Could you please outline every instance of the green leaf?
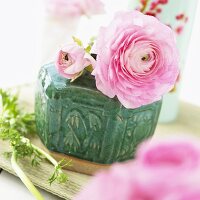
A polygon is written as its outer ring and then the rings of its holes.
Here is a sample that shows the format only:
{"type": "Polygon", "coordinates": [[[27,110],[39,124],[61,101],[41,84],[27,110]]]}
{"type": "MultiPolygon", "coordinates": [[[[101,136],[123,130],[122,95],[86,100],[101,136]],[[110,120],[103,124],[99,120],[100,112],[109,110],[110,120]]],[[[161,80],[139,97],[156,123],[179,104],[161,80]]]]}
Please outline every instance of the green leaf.
{"type": "Polygon", "coordinates": [[[96,37],[94,36],[90,38],[90,44],[94,44],[94,42],[96,39],[96,37]]]}
{"type": "Polygon", "coordinates": [[[62,172],[62,168],[66,166],[72,166],[71,164],[72,160],[70,160],[67,162],[63,159],[57,164],[59,165],[55,166],[55,169],[53,173],[49,179],[48,180],[50,185],[55,181],[57,181],[59,183],[65,183],[68,179],[68,177],[62,172]]]}
{"type": "Polygon", "coordinates": [[[89,53],[90,53],[92,46],[88,45],[85,49],[86,52],[89,53]]]}
{"type": "MultiPolygon", "coordinates": [[[[63,182],[67,180],[67,175],[63,173],[59,163],[48,154],[36,146],[32,144],[26,136],[30,136],[30,134],[36,133],[35,124],[35,115],[32,113],[25,113],[20,107],[18,103],[18,95],[2,89],[0,89],[0,139],[4,140],[8,140],[12,149],[12,152],[7,152],[3,154],[8,157],[12,154],[11,160],[14,167],[13,168],[19,176],[23,182],[34,195],[35,197],[39,196],[38,200],[39,199],[43,199],[40,194],[30,181],[25,175],[17,163],[17,159],[22,159],[26,157],[30,158],[32,166],[38,166],[44,159],[48,159],[56,168],[55,178],[59,180],[59,182],[63,182]]],[[[51,183],[52,183],[54,178],[53,177],[51,183]]]]}
{"type": "Polygon", "coordinates": [[[90,65],[85,68],[85,69],[90,72],[92,72],[94,70],[92,66],[93,65],[90,65]]]}
{"type": "Polygon", "coordinates": [[[90,53],[91,50],[94,44],[94,42],[96,39],[96,37],[92,37],[91,39],[90,37],[90,43],[89,41],[88,45],[85,49],[86,52],[89,53],[90,53]]]}
{"type": "Polygon", "coordinates": [[[79,44],[78,45],[82,47],[83,46],[82,41],[74,36],[72,36],[73,39],[75,43],[79,44]]]}

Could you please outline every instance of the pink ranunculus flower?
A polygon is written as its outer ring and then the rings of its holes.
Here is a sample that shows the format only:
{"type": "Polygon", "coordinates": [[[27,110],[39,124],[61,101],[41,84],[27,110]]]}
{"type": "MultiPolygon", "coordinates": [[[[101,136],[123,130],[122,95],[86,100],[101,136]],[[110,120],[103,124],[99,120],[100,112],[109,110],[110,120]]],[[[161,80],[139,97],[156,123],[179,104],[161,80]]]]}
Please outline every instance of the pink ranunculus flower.
{"type": "MultiPolygon", "coordinates": [[[[196,189],[191,190],[189,189],[184,190],[186,191],[182,191],[182,193],[178,193],[175,197],[174,199],[177,200],[199,200],[200,198],[200,190],[198,185],[196,188],[196,189]]],[[[167,198],[165,199],[167,200],[167,198]]]]}
{"type": "Polygon", "coordinates": [[[103,93],[111,98],[117,96],[120,102],[127,108],[136,108],[153,102],[161,99],[162,95],[166,93],[172,89],[176,81],[179,72],[178,65],[178,54],[175,41],[175,36],[173,31],[154,17],[145,15],[137,11],[130,11],[126,12],[119,12],[108,27],[102,27],[97,38],[97,63],[93,73],[95,75],[97,88],[103,93]]]}
{"type": "Polygon", "coordinates": [[[98,173],[74,200],[147,200],[198,200],[200,193],[200,149],[199,150],[200,143],[197,143],[190,139],[186,140],[166,141],[166,139],[160,142],[160,146],[156,143],[145,143],[140,147],[135,160],[126,163],[113,165],[109,170],[98,173]]]}
{"type": "Polygon", "coordinates": [[[83,15],[92,16],[90,15],[102,14],[104,11],[104,4],[100,1],[102,0],[46,0],[47,2],[47,10],[51,15],[62,18],[65,17],[79,17],[83,15]]]}
{"type": "Polygon", "coordinates": [[[183,171],[184,170],[192,170],[197,168],[200,167],[200,148],[198,142],[197,144],[188,142],[186,139],[178,140],[177,142],[174,138],[174,140],[162,141],[160,142],[159,140],[154,142],[144,142],[137,152],[137,158],[142,167],[146,167],[145,168],[158,170],[161,169],[171,169],[183,171]]]}
{"type": "Polygon", "coordinates": [[[75,200],[130,200],[132,188],[133,187],[132,182],[133,162],[125,164],[117,164],[113,165],[111,169],[102,172],[95,175],[86,187],[82,190],[80,194],[75,197],[75,200]]]}
{"type": "Polygon", "coordinates": [[[83,47],[80,46],[75,43],[71,44],[70,44],[63,47],[58,53],[55,64],[57,69],[60,74],[66,78],[71,79],[73,79],[77,77],[84,68],[90,65],[92,65],[94,66],[96,61],[95,60],[90,54],[85,51],[83,47]]]}

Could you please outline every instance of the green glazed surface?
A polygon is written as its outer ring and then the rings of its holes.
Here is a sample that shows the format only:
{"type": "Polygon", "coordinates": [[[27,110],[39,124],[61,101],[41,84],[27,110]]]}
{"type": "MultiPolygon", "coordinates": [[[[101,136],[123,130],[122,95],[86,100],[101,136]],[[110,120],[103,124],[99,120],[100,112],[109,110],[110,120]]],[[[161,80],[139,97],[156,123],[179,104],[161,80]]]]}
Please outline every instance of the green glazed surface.
{"type": "Polygon", "coordinates": [[[86,72],[79,78],[72,83],[68,80],[60,76],[55,69],[54,64],[51,63],[41,68],[38,79],[35,102],[36,124],[38,134],[45,146],[50,150],[62,153],[98,163],[108,164],[119,161],[124,161],[133,158],[137,145],[147,138],[152,136],[156,127],[161,105],[161,101],[135,109],[125,109],[116,98],[113,99],[109,98],[96,89],[94,77],[86,72]]]}

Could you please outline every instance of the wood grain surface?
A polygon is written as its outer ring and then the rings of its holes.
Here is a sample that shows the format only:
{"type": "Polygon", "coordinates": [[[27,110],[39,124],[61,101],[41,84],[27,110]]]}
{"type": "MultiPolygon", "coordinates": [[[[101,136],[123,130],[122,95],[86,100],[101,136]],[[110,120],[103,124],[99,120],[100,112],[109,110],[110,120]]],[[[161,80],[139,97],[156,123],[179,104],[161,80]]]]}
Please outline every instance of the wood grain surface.
{"type": "MultiPolygon", "coordinates": [[[[62,198],[69,200],[73,199],[74,195],[78,193],[83,186],[88,182],[89,178],[89,176],[82,174],[65,170],[64,170],[67,175],[69,176],[69,180],[67,183],[63,184],[54,183],[50,186],[48,182],[48,179],[52,173],[54,169],[54,168],[50,163],[46,161],[41,163],[41,165],[37,167],[32,167],[28,158],[23,160],[19,161],[20,166],[34,184],[35,185],[56,195],[62,198]]],[[[1,168],[15,175],[11,165],[10,160],[5,158],[2,154],[10,149],[8,144],[9,143],[0,141],[0,168],[1,168]]]]}

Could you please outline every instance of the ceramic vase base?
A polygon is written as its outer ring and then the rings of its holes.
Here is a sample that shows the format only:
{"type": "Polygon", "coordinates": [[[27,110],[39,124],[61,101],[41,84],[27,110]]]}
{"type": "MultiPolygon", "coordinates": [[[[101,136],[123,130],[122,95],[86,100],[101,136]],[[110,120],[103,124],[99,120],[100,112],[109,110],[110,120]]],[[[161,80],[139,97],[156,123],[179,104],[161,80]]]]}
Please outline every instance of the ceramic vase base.
{"type": "Polygon", "coordinates": [[[111,165],[112,164],[102,164],[89,161],[81,159],[71,156],[65,155],[65,154],[52,151],[48,150],[44,145],[42,145],[42,149],[46,152],[48,152],[53,158],[59,162],[60,161],[64,159],[64,160],[69,161],[71,160],[71,166],[64,166],[63,168],[71,171],[76,172],[83,174],[89,175],[93,175],[99,171],[102,170],[108,169],[111,165]]]}

